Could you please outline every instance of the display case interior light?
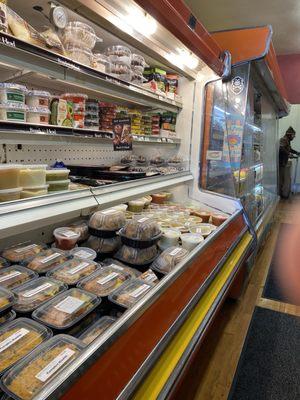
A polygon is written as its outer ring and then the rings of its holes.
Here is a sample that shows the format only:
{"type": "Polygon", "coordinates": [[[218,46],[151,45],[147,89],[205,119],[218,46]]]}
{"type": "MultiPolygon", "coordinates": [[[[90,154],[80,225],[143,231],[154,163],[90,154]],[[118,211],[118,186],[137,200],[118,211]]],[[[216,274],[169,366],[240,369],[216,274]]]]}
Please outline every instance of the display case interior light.
{"type": "Polygon", "coordinates": [[[141,9],[134,7],[132,7],[128,9],[128,13],[124,18],[124,22],[138,32],[147,37],[152,35],[156,32],[157,28],[157,23],[155,19],[141,9]]]}
{"type": "Polygon", "coordinates": [[[169,53],[166,57],[170,63],[171,62],[174,65],[180,68],[187,67],[190,69],[195,69],[198,67],[199,63],[199,59],[191,52],[185,49],[177,49],[177,53],[169,53]]]}

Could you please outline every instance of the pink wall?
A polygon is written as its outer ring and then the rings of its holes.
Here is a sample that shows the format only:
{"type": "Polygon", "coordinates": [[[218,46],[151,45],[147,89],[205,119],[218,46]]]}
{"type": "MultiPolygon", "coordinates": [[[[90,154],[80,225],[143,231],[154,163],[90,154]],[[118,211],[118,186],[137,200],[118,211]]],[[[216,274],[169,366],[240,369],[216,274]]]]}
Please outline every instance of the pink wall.
{"type": "Polygon", "coordinates": [[[288,95],[288,101],[292,104],[300,104],[300,54],[293,54],[291,55],[283,55],[277,56],[279,64],[288,95]]]}

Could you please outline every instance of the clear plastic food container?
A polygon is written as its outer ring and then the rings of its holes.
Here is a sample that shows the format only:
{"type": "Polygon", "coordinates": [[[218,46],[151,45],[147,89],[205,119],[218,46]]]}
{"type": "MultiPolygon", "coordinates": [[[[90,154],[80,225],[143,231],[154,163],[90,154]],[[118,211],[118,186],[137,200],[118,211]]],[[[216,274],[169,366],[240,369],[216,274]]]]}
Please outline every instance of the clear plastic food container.
{"type": "Polygon", "coordinates": [[[79,242],[87,239],[89,235],[88,229],[88,225],[87,221],[83,220],[78,220],[80,221],[76,221],[69,225],[70,228],[76,232],[80,234],[79,242]]]}
{"type": "Polygon", "coordinates": [[[20,187],[25,188],[34,187],[38,187],[42,186],[46,184],[46,171],[47,165],[25,165],[20,168],[20,187]]]}
{"type": "Polygon", "coordinates": [[[0,103],[0,120],[12,122],[25,122],[26,120],[26,114],[27,106],[21,103],[14,103],[8,102],[10,103],[0,103]]]}
{"type": "Polygon", "coordinates": [[[108,57],[104,55],[99,53],[95,53],[93,56],[93,60],[92,64],[93,68],[94,68],[101,72],[106,73],[111,73],[111,63],[108,57]]]}
{"type": "Polygon", "coordinates": [[[155,284],[159,282],[159,280],[155,273],[150,269],[149,269],[139,276],[139,280],[146,281],[144,282],[155,284]]]}
{"type": "Polygon", "coordinates": [[[74,113],[84,113],[85,111],[85,107],[86,101],[88,97],[86,94],[78,93],[66,93],[61,96],[61,97],[66,100],[72,102],[74,105],[74,113]]]}
{"type": "Polygon", "coordinates": [[[0,167],[0,190],[3,190],[16,188],[20,188],[20,171],[21,167],[20,165],[10,164],[1,164],[0,167]]]}
{"type": "Polygon", "coordinates": [[[40,344],[48,339],[52,336],[52,331],[36,322],[26,318],[18,318],[0,327],[0,373],[2,373],[28,354],[40,344]]]}
{"type": "Polygon", "coordinates": [[[143,200],[133,200],[128,202],[128,211],[136,213],[141,213],[143,210],[145,206],[145,201],[143,200]]]}
{"type": "Polygon", "coordinates": [[[79,340],[66,335],[57,335],[36,349],[19,363],[11,369],[3,376],[2,383],[5,391],[15,399],[30,400],[39,394],[39,392],[57,377],[65,367],[72,363],[80,354],[85,347],[79,340]]]}
{"type": "Polygon", "coordinates": [[[164,229],[163,232],[163,234],[160,240],[159,245],[161,247],[166,249],[167,247],[176,246],[178,245],[179,240],[181,233],[179,230],[173,229],[164,229]]]}
{"type": "Polygon", "coordinates": [[[134,52],[131,56],[131,67],[134,72],[139,74],[143,74],[145,67],[148,66],[145,61],[144,57],[138,54],[134,54],[134,52]]]}
{"type": "Polygon", "coordinates": [[[107,48],[106,47],[105,53],[109,58],[112,63],[119,62],[126,64],[130,67],[131,63],[131,53],[130,49],[124,46],[119,45],[115,45],[107,48]]]}
{"type": "Polygon", "coordinates": [[[204,238],[200,233],[186,233],[181,235],[181,239],[182,245],[183,248],[189,251],[191,251],[202,242],[203,242],[204,238]]]}
{"type": "Polygon", "coordinates": [[[0,83],[0,103],[7,103],[24,104],[25,102],[25,94],[27,90],[26,86],[21,85],[13,83],[0,83]]]}
{"type": "Polygon", "coordinates": [[[95,236],[91,235],[87,241],[84,244],[88,247],[94,250],[97,254],[97,255],[102,254],[109,254],[114,252],[120,248],[121,244],[120,238],[117,236],[110,238],[102,238],[95,236]]]}
{"type": "Polygon", "coordinates": [[[55,248],[51,248],[41,253],[36,256],[25,261],[26,267],[40,274],[44,274],[52,269],[68,260],[68,255],[62,250],[55,248]]]}
{"type": "Polygon", "coordinates": [[[48,273],[47,272],[47,276],[61,281],[69,285],[77,285],[78,281],[92,274],[96,269],[100,267],[100,265],[93,261],[76,258],[67,261],[61,265],[57,267],[48,273]]]}
{"type": "Polygon", "coordinates": [[[146,80],[142,74],[143,73],[139,73],[134,71],[133,73],[132,71],[131,78],[131,82],[137,85],[142,85],[146,80]]]}
{"type": "Polygon", "coordinates": [[[90,344],[97,338],[105,332],[116,320],[115,318],[107,316],[103,316],[78,337],[85,345],[89,345],[90,344]]]}
{"type": "Polygon", "coordinates": [[[38,277],[38,274],[29,269],[28,268],[17,265],[13,265],[11,266],[0,270],[0,286],[11,290],[12,289],[23,284],[28,281],[32,280],[38,277]]]}
{"type": "Polygon", "coordinates": [[[106,297],[110,294],[115,290],[127,280],[131,278],[130,274],[112,266],[110,266],[101,268],[94,273],[88,277],[79,282],[77,286],[98,296],[99,297],[106,297]]]}
{"type": "Polygon", "coordinates": [[[89,230],[92,235],[102,237],[113,237],[115,234],[115,232],[122,228],[126,224],[125,213],[114,209],[107,209],[109,210],[98,211],[92,215],[89,221],[89,230]]]}
{"type": "Polygon", "coordinates": [[[198,216],[203,220],[201,221],[205,223],[209,223],[209,222],[211,215],[211,213],[207,211],[201,211],[197,213],[197,217],[198,216]]]}
{"type": "Polygon", "coordinates": [[[128,266],[117,260],[111,258],[107,258],[102,262],[103,266],[112,267],[119,270],[129,274],[132,278],[138,278],[141,274],[141,272],[134,268],[128,266]]]}
{"type": "Polygon", "coordinates": [[[92,249],[87,247],[76,247],[70,251],[70,255],[74,257],[84,259],[90,260],[92,261],[93,259],[94,261],[97,256],[97,252],[92,249]]]}
{"type": "Polygon", "coordinates": [[[49,92],[45,91],[35,90],[31,90],[33,91],[28,91],[26,94],[26,104],[30,107],[36,107],[49,108],[51,95],[49,92]]]}
{"type": "Polygon", "coordinates": [[[16,300],[14,306],[14,310],[20,313],[29,313],[33,311],[40,306],[60,293],[68,289],[67,285],[63,283],[48,277],[41,277],[26,283],[20,286],[13,290],[16,300]]]}
{"type": "Polygon", "coordinates": [[[76,244],[80,237],[80,233],[79,233],[68,227],[59,227],[61,228],[56,228],[53,233],[54,237],[55,237],[55,241],[57,248],[64,250],[70,250],[74,248],[76,244]]]}
{"type": "Polygon", "coordinates": [[[48,186],[48,190],[49,192],[64,191],[69,189],[70,180],[68,178],[67,180],[57,181],[59,180],[52,181],[48,180],[47,182],[48,186]]]}
{"type": "Polygon", "coordinates": [[[219,214],[213,214],[211,218],[213,220],[211,221],[213,225],[218,226],[222,225],[228,218],[228,216],[227,215],[219,214]]]}
{"type": "Polygon", "coordinates": [[[0,257],[0,269],[10,266],[10,262],[4,258],[2,257],[0,257]]]}
{"type": "Polygon", "coordinates": [[[195,233],[200,234],[204,237],[206,237],[212,233],[213,229],[211,224],[199,223],[201,224],[193,225],[189,226],[189,229],[191,233],[195,233]]]}
{"type": "Polygon", "coordinates": [[[112,74],[117,76],[118,77],[120,75],[126,75],[131,76],[131,70],[129,65],[125,63],[121,62],[113,62],[110,66],[112,74]]]}
{"type": "Polygon", "coordinates": [[[129,246],[139,248],[146,248],[156,244],[161,236],[161,232],[159,226],[155,220],[147,217],[142,217],[138,219],[133,219],[127,222],[124,228],[122,228],[119,234],[123,243],[129,246]]]}
{"type": "Polygon", "coordinates": [[[82,49],[82,48],[69,45],[69,46],[66,47],[66,52],[69,58],[70,58],[74,61],[84,65],[91,66],[93,54],[92,54],[91,50],[87,49],[82,49]]]}
{"type": "Polygon", "coordinates": [[[148,293],[154,285],[150,283],[146,283],[144,280],[135,279],[127,282],[109,296],[109,300],[114,303],[126,309],[131,307],[135,305],[138,301],[148,293]]]}
{"type": "Polygon", "coordinates": [[[16,312],[13,310],[10,311],[2,316],[1,318],[0,316],[0,325],[4,325],[3,324],[11,321],[15,319],[16,317],[16,312]]]}
{"type": "Polygon", "coordinates": [[[44,324],[57,330],[64,330],[74,325],[100,304],[101,300],[97,298],[94,294],[87,292],[77,288],[74,288],[60,294],[37,309],[32,314],[32,318],[44,324]]]}
{"type": "Polygon", "coordinates": [[[9,312],[15,301],[15,298],[12,292],[0,286],[0,317],[9,312]]]}
{"type": "Polygon", "coordinates": [[[43,251],[47,249],[47,245],[45,244],[39,244],[27,242],[23,243],[21,243],[8,248],[3,250],[2,255],[5,259],[12,263],[21,263],[25,260],[31,257],[33,257],[43,251]]]}
{"type": "Polygon", "coordinates": [[[54,181],[58,181],[67,180],[69,176],[70,171],[71,170],[62,168],[60,169],[56,168],[58,169],[52,169],[46,170],[46,179],[47,183],[49,181],[53,182],[54,181]]]}
{"type": "Polygon", "coordinates": [[[50,185],[41,185],[43,186],[27,187],[27,188],[22,190],[21,193],[21,199],[23,199],[40,196],[45,195],[48,193],[48,186],[50,185]]]}
{"type": "Polygon", "coordinates": [[[29,123],[38,124],[42,125],[49,124],[49,120],[51,112],[48,108],[36,107],[28,107],[26,114],[26,121],[29,123]]]}
{"type": "Polygon", "coordinates": [[[135,266],[144,266],[149,264],[152,263],[157,256],[158,252],[156,245],[154,245],[148,248],[143,249],[139,249],[123,245],[120,250],[119,250],[115,256],[115,258],[116,258],[121,261],[135,266]]]}
{"type": "Polygon", "coordinates": [[[159,257],[155,260],[151,266],[151,269],[153,269],[163,274],[166,274],[172,271],[178,263],[179,263],[187,256],[188,252],[187,250],[182,248],[183,247],[175,247],[175,246],[167,249],[161,253],[159,257]]]}
{"type": "Polygon", "coordinates": [[[22,188],[13,188],[15,189],[10,189],[0,190],[0,202],[5,202],[19,200],[21,197],[22,188]]]}
{"type": "Polygon", "coordinates": [[[101,39],[97,38],[96,34],[93,28],[86,24],[79,21],[73,21],[68,23],[63,32],[63,36],[62,38],[64,46],[67,47],[72,46],[91,50],[94,48],[97,41],[102,41],[101,39]]]}

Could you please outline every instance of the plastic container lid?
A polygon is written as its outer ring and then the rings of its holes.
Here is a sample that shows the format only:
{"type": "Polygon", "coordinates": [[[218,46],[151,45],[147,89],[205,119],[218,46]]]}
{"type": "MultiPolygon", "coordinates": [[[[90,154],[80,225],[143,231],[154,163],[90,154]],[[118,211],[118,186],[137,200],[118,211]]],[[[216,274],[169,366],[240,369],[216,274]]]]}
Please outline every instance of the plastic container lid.
{"type": "Polygon", "coordinates": [[[21,170],[32,169],[39,169],[46,170],[48,166],[47,164],[34,164],[32,165],[21,165],[20,168],[21,170]]]}
{"type": "Polygon", "coordinates": [[[102,238],[95,236],[91,235],[85,244],[88,247],[94,250],[97,254],[102,253],[112,253],[114,252],[120,247],[121,243],[120,238],[117,236],[109,238],[102,238]]]}
{"type": "Polygon", "coordinates": [[[65,28],[65,29],[72,28],[80,28],[94,34],[95,36],[95,32],[94,29],[90,26],[82,22],[78,21],[70,21],[72,22],[68,22],[68,23],[65,28]]]}
{"type": "Polygon", "coordinates": [[[80,234],[72,229],[73,228],[65,227],[59,227],[61,228],[56,228],[53,233],[56,239],[60,240],[64,240],[69,239],[72,241],[78,240],[80,236],[80,234]]]}
{"type": "Polygon", "coordinates": [[[44,114],[48,114],[50,115],[51,113],[49,109],[44,107],[28,107],[27,112],[34,113],[44,114]]]}
{"type": "Polygon", "coordinates": [[[86,94],[80,93],[65,93],[61,96],[64,98],[68,98],[85,100],[89,98],[88,97],[86,94]]]}
{"type": "Polygon", "coordinates": [[[116,320],[115,318],[107,316],[103,316],[79,336],[79,338],[85,345],[89,345],[91,343],[98,337],[106,331],[116,320]]]}
{"type": "Polygon", "coordinates": [[[27,90],[26,86],[18,84],[12,83],[0,83],[0,89],[10,89],[19,90],[23,92],[27,92],[27,90]]]}
{"type": "Polygon", "coordinates": [[[35,186],[27,186],[22,188],[22,191],[32,191],[47,190],[49,186],[48,183],[47,185],[35,186]]]}
{"type": "Polygon", "coordinates": [[[0,257],[0,268],[4,268],[10,266],[10,262],[5,259],[6,258],[0,257]]]}
{"type": "Polygon", "coordinates": [[[136,269],[133,268],[128,266],[117,260],[111,258],[107,258],[102,262],[103,266],[107,266],[110,267],[110,266],[114,267],[114,268],[129,274],[133,278],[138,278],[141,274],[141,272],[136,269]]]}
{"type": "Polygon", "coordinates": [[[127,280],[131,278],[130,274],[126,273],[126,272],[112,266],[109,266],[101,268],[88,277],[79,282],[77,286],[94,294],[100,297],[105,297],[109,295],[127,280]]]}
{"type": "Polygon", "coordinates": [[[74,288],[60,294],[37,309],[32,314],[32,318],[58,330],[64,330],[71,327],[79,321],[96,307],[100,304],[101,300],[97,298],[94,294],[86,292],[80,289],[74,288]]]}
{"type": "Polygon", "coordinates": [[[9,248],[3,250],[2,255],[4,258],[13,263],[19,263],[30,257],[32,257],[38,254],[43,251],[47,248],[47,245],[43,244],[38,244],[28,242],[15,245],[9,248]]]}
{"type": "Polygon", "coordinates": [[[14,306],[14,310],[21,313],[27,313],[31,312],[44,303],[54,297],[58,294],[68,289],[67,285],[63,283],[48,277],[42,277],[26,283],[20,286],[13,290],[16,300],[14,306]]]}
{"type": "Polygon", "coordinates": [[[12,194],[16,193],[16,194],[21,192],[24,189],[22,188],[13,188],[11,189],[4,189],[0,190],[0,195],[7,194],[12,194]]]}
{"type": "Polygon", "coordinates": [[[47,274],[47,276],[61,281],[69,285],[77,285],[78,281],[92,274],[96,269],[100,267],[99,264],[91,260],[86,260],[78,258],[74,258],[67,261],[61,265],[55,268],[47,274]]]}
{"type": "Polygon", "coordinates": [[[176,247],[174,246],[167,249],[155,260],[151,266],[151,268],[160,272],[163,274],[166,274],[173,270],[177,264],[181,262],[188,253],[189,252],[181,247],[176,247]]]}
{"type": "Polygon", "coordinates": [[[0,316],[1,316],[8,312],[10,308],[11,308],[15,301],[15,297],[14,297],[13,293],[3,287],[0,287],[0,316]]]}
{"type": "Polygon", "coordinates": [[[86,247],[76,247],[70,251],[70,255],[74,256],[73,257],[90,260],[94,260],[97,256],[97,254],[93,249],[86,247]]]}
{"type": "Polygon", "coordinates": [[[0,170],[13,169],[21,169],[23,168],[22,165],[14,164],[0,164],[0,170]]]}
{"type": "Polygon", "coordinates": [[[66,252],[62,250],[55,248],[51,248],[30,259],[26,260],[26,267],[40,274],[45,273],[49,271],[58,265],[60,265],[65,262],[69,258],[66,252]]]}
{"type": "Polygon", "coordinates": [[[8,289],[12,289],[23,284],[28,281],[29,281],[38,277],[38,274],[27,268],[17,265],[13,265],[11,266],[0,270],[0,286],[4,287],[8,289]]]}
{"type": "Polygon", "coordinates": [[[29,353],[40,344],[52,336],[52,331],[36,322],[26,318],[18,318],[15,320],[7,323],[0,327],[0,373],[2,373],[13,365],[29,353]]]}
{"type": "Polygon", "coordinates": [[[70,183],[70,180],[69,179],[65,180],[55,180],[51,181],[47,179],[47,182],[48,186],[53,185],[57,185],[55,184],[62,185],[66,185],[70,183]]]}
{"type": "Polygon", "coordinates": [[[133,306],[144,296],[149,292],[154,285],[138,279],[134,279],[127,282],[109,296],[109,300],[112,302],[125,308],[129,308],[133,306]]]}
{"type": "Polygon", "coordinates": [[[2,383],[5,391],[16,399],[29,400],[33,399],[44,388],[60,374],[63,369],[76,359],[84,348],[83,344],[78,339],[65,335],[57,335],[46,342],[37,348],[3,376],[2,383]]]}
{"type": "Polygon", "coordinates": [[[0,103],[0,109],[12,109],[20,111],[24,111],[25,112],[28,108],[25,104],[21,103],[3,102],[5,103],[0,103]]]}
{"type": "Polygon", "coordinates": [[[92,230],[91,233],[96,236],[101,235],[101,231],[116,232],[125,225],[126,221],[124,212],[113,209],[107,209],[109,210],[98,211],[92,215],[89,221],[89,226],[92,230]]]}
{"type": "Polygon", "coordinates": [[[120,230],[120,235],[124,237],[138,241],[150,241],[154,239],[158,239],[161,233],[159,226],[155,220],[147,217],[140,217],[142,218],[132,220],[127,222],[124,228],[120,230]]]}
{"type": "Polygon", "coordinates": [[[148,248],[143,249],[139,249],[127,246],[128,245],[123,245],[120,250],[119,250],[115,256],[117,259],[126,263],[136,266],[144,266],[149,264],[152,263],[157,256],[158,252],[156,245],[154,245],[148,248]]]}
{"type": "Polygon", "coordinates": [[[36,96],[41,97],[50,98],[51,96],[50,92],[37,90],[33,90],[31,91],[27,91],[26,95],[29,96],[36,96]]]}
{"type": "Polygon", "coordinates": [[[127,47],[120,45],[115,45],[106,48],[105,53],[108,55],[127,56],[131,56],[131,50],[127,47]]]}

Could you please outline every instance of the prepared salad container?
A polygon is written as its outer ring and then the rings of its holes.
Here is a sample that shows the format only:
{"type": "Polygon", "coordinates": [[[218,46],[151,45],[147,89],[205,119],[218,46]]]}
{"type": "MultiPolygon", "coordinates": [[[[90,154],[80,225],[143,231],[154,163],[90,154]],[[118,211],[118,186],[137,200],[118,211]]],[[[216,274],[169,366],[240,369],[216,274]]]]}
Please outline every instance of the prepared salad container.
{"type": "Polygon", "coordinates": [[[79,233],[68,227],[59,227],[61,228],[56,228],[53,233],[55,240],[55,241],[57,248],[64,250],[70,250],[74,248],[76,244],[80,237],[80,233],[79,233]]]}
{"type": "Polygon", "coordinates": [[[164,275],[172,271],[178,263],[179,263],[187,256],[188,252],[187,250],[181,247],[175,247],[175,246],[167,249],[161,253],[159,257],[155,260],[151,266],[151,269],[153,269],[164,275]]]}
{"type": "Polygon", "coordinates": [[[123,308],[127,309],[133,306],[154,287],[154,285],[138,279],[134,279],[127,282],[118,289],[113,292],[109,297],[109,300],[114,303],[123,308]]]}
{"type": "Polygon", "coordinates": [[[113,253],[119,249],[121,244],[120,238],[117,236],[109,238],[102,238],[95,236],[91,235],[87,241],[86,240],[85,244],[87,247],[92,249],[96,252],[98,256],[102,254],[109,254],[113,253]]]}
{"type": "Polygon", "coordinates": [[[74,105],[74,113],[84,113],[85,111],[85,107],[86,101],[88,97],[86,94],[78,93],[66,93],[62,95],[62,98],[68,101],[71,101],[74,105]]]}
{"type": "Polygon", "coordinates": [[[13,310],[10,311],[2,316],[1,318],[0,316],[0,325],[2,325],[15,319],[16,317],[16,312],[13,310]]]}
{"type": "Polygon", "coordinates": [[[77,288],[73,288],[60,294],[37,309],[32,314],[32,318],[56,330],[64,330],[70,328],[83,318],[100,304],[101,300],[93,294],[77,288]]]}
{"type": "Polygon", "coordinates": [[[90,344],[97,338],[105,332],[116,320],[115,318],[107,316],[103,316],[91,326],[84,332],[80,335],[78,339],[82,341],[85,345],[89,345],[90,344]]]}
{"type": "Polygon", "coordinates": [[[33,311],[40,306],[60,293],[68,289],[67,285],[59,281],[52,279],[48,277],[41,277],[26,283],[14,289],[13,291],[15,298],[15,303],[13,307],[16,312],[20,313],[29,313],[33,311]]]}
{"type": "Polygon", "coordinates": [[[130,247],[124,244],[115,256],[116,259],[134,266],[139,267],[145,266],[151,264],[158,255],[158,251],[156,245],[147,248],[141,249],[130,247]]]}
{"type": "Polygon", "coordinates": [[[130,274],[126,273],[126,272],[112,266],[109,266],[101,268],[88,277],[79,282],[77,286],[80,288],[92,293],[99,297],[106,297],[110,294],[120,286],[127,280],[131,278],[130,274]]]}
{"type": "Polygon", "coordinates": [[[13,293],[5,288],[0,286],[0,317],[6,314],[10,311],[12,307],[15,302],[15,297],[13,293]]]}
{"type": "Polygon", "coordinates": [[[10,262],[4,258],[2,257],[0,257],[0,269],[3,268],[10,266],[10,262]]]}
{"type": "Polygon", "coordinates": [[[157,243],[161,236],[161,231],[157,222],[153,219],[143,216],[138,219],[133,219],[127,222],[124,228],[120,230],[119,234],[123,243],[129,246],[139,248],[146,248],[151,246],[157,243]]]}
{"type": "Polygon", "coordinates": [[[67,335],[57,335],[36,349],[19,363],[11,369],[3,376],[2,383],[5,391],[16,399],[23,400],[30,400],[37,396],[40,392],[44,388],[60,374],[62,370],[78,357],[84,348],[82,342],[67,335]]]}
{"type": "Polygon", "coordinates": [[[79,21],[72,21],[67,24],[63,32],[62,40],[65,47],[74,46],[80,48],[92,50],[94,48],[97,41],[101,41],[101,39],[97,38],[96,34],[94,30],[91,26],[79,21]]]}
{"type": "Polygon", "coordinates": [[[72,249],[69,254],[74,257],[92,261],[96,259],[97,255],[96,251],[93,250],[93,249],[86,247],[75,247],[77,248],[72,249]]]}
{"type": "Polygon", "coordinates": [[[26,318],[18,318],[0,327],[0,374],[1,374],[17,362],[28,354],[40,344],[48,339],[52,336],[51,330],[36,322],[26,318]]]}
{"type": "Polygon", "coordinates": [[[13,265],[4,269],[0,270],[0,286],[6,288],[10,290],[25,283],[25,282],[29,281],[38,277],[38,274],[31,270],[27,268],[17,265],[13,265]]]}
{"type": "Polygon", "coordinates": [[[89,231],[92,235],[100,237],[107,237],[107,238],[115,236],[115,233],[125,225],[126,221],[124,212],[113,209],[107,209],[109,210],[104,210],[96,212],[91,217],[89,221],[89,231]]]}
{"type": "Polygon", "coordinates": [[[159,282],[159,280],[155,273],[150,269],[149,269],[143,273],[138,277],[140,279],[138,280],[146,281],[144,282],[155,284],[159,282]]]}
{"type": "Polygon", "coordinates": [[[141,272],[134,268],[130,267],[119,261],[111,258],[107,258],[103,260],[102,264],[106,267],[114,267],[114,268],[129,274],[132,278],[138,278],[141,274],[141,272]]]}
{"type": "Polygon", "coordinates": [[[27,90],[26,86],[21,85],[13,83],[0,83],[0,103],[12,103],[24,105],[25,103],[25,94],[27,90]]]}
{"type": "Polygon", "coordinates": [[[8,102],[6,103],[0,103],[0,120],[11,122],[26,122],[26,114],[27,106],[21,103],[16,103],[8,102]]]}
{"type": "Polygon", "coordinates": [[[92,274],[96,269],[101,266],[95,262],[91,260],[78,258],[74,258],[69,260],[55,268],[47,274],[47,276],[58,280],[68,285],[77,285],[78,281],[92,274]]]}
{"type": "Polygon", "coordinates": [[[69,256],[62,250],[55,248],[50,248],[30,259],[26,260],[26,267],[40,274],[44,274],[52,269],[68,260],[69,256]]]}
{"type": "Polygon", "coordinates": [[[51,95],[49,92],[45,91],[35,90],[31,90],[33,91],[27,91],[26,94],[26,104],[30,107],[37,107],[48,108],[49,110],[50,100],[51,95]]]}
{"type": "Polygon", "coordinates": [[[18,244],[3,250],[2,255],[7,260],[12,263],[21,263],[25,260],[31,257],[33,257],[48,248],[46,244],[38,244],[25,242],[25,243],[18,244]]]}
{"type": "Polygon", "coordinates": [[[0,190],[12,189],[19,188],[20,186],[20,171],[21,167],[20,165],[12,164],[1,164],[0,167],[0,190]]]}

